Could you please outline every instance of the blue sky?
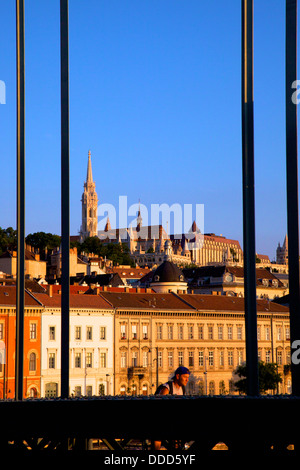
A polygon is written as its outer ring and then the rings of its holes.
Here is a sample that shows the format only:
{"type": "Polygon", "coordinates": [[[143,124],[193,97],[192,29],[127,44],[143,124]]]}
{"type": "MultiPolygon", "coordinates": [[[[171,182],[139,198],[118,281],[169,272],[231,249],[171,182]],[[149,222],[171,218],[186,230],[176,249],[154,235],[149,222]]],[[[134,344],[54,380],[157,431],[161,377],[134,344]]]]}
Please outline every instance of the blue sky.
{"type": "MultiPolygon", "coordinates": [[[[211,232],[242,241],[242,172],[241,149],[241,47],[240,0],[69,0],[70,40],[70,120],[71,234],[77,234],[81,223],[81,198],[86,172],[88,149],[92,155],[93,174],[100,203],[118,204],[119,195],[127,195],[129,205],[139,201],[149,207],[154,203],[204,204],[205,215],[204,232],[211,232]]],[[[42,231],[60,234],[60,106],[59,1],[25,0],[26,86],[26,233],[42,231]]],[[[286,232],[285,125],[284,82],[285,0],[260,0],[254,2],[254,79],[256,227],[256,251],[274,257],[278,242],[282,243],[286,232]]],[[[11,0],[1,5],[1,42],[0,79],[6,83],[6,105],[0,105],[0,153],[2,161],[0,179],[1,190],[0,227],[16,226],[16,154],[15,121],[16,117],[15,44],[15,2],[11,0]]]]}

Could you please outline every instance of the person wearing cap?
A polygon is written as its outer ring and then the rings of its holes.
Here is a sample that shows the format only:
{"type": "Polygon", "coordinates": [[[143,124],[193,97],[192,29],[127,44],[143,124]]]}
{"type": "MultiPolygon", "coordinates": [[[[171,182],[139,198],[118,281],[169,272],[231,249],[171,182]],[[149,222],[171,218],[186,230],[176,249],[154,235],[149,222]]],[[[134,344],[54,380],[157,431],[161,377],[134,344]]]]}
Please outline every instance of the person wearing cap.
{"type": "MultiPolygon", "coordinates": [[[[176,395],[185,395],[185,389],[189,379],[190,373],[189,369],[183,366],[179,366],[176,370],[174,375],[171,380],[160,386],[155,394],[162,395],[169,395],[167,394],[176,395]]],[[[160,450],[161,446],[161,441],[156,440],[152,442],[152,450],[160,450]]],[[[177,445],[175,442],[175,448],[177,445]]]]}
{"type": "Polygon", "coordinates": [[[173,395],[184,395],[185,393],[185,388],[187,384],[189,379],[190,373],[189,369],[183,366],[179,366],[176,370],[174,375],[170,381],[162,385],[159,394],[162,395],[172,394],[173,395]]]}

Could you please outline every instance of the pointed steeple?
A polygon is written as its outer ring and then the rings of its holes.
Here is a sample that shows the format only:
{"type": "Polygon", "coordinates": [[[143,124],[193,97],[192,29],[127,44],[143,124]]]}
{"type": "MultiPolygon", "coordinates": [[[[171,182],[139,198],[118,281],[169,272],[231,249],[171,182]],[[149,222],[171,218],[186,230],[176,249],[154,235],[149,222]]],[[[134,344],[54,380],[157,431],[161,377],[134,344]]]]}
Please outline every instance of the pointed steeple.
{"type": "Polygon", "coordinates": [[[109,217],[108,215],[106,224],[104,230],[106,232],[107,232],[111,230],[111,226],[109,218],[109,217]]]}
{"type": "Polygon", "coordinates": [[[87,175],[87,183],[93,183],[92,169],[91,160],[91,152],[89,149],[88,154],[88,158],[87,175]]]}
{"type": "Polygon", "coordinates": [[[137,220],[137,224],[136,231],[139,232],[141,230],[142,226],[142,220],[140,206],[140,199],[139,202],[139,207],[137,220]]]}
{"type": "Polygon", "coordinates": [[[84,183],[84,191],[82,195],[82,222],[80,230],[80,241],[82,242],[86,238],[92,236],[97,236],[98,231],[97,227],[98,223],[97,211],[98,207],[98,198],[95,187],[95,182],[93,181],[91,161],[91,153],[89,150],[88,154],[87,177],[84,183]]]}

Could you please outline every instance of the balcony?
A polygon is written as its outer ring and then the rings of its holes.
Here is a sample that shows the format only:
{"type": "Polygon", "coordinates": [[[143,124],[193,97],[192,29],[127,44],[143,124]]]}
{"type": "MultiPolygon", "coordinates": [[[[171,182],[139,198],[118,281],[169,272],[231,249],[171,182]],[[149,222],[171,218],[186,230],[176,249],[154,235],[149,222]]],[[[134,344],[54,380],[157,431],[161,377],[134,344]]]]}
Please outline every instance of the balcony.
{"type": "Polygon", "coordinates": [[[128,368],[128,377],[139,376],[144,376],[147,372],[148,369],[144,367],[137,366],[133,366],[128,368]]]}

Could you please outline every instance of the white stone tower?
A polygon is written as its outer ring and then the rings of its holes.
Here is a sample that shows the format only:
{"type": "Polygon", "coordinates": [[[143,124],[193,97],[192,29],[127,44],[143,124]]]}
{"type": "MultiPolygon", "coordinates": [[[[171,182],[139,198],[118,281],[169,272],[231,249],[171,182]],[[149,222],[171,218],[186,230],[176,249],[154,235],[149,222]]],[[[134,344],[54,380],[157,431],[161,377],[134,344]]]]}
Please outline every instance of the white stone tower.
{"type": "Polygon", "coordinates": [[[91,153],[89,150],[88,154],[88,158],[87,175],[86,181],[84,184],[84,190],[81,201],[82,203],[82,223],[80,231],[80,242],[82,242],[85,238],[93,236],[97,236],[98,232],[97,228],[98,222],[97,212],[98,204],[98,199],[97,194],[95,188],[95,182],[93,181],[91,159],[91,153]]]}

